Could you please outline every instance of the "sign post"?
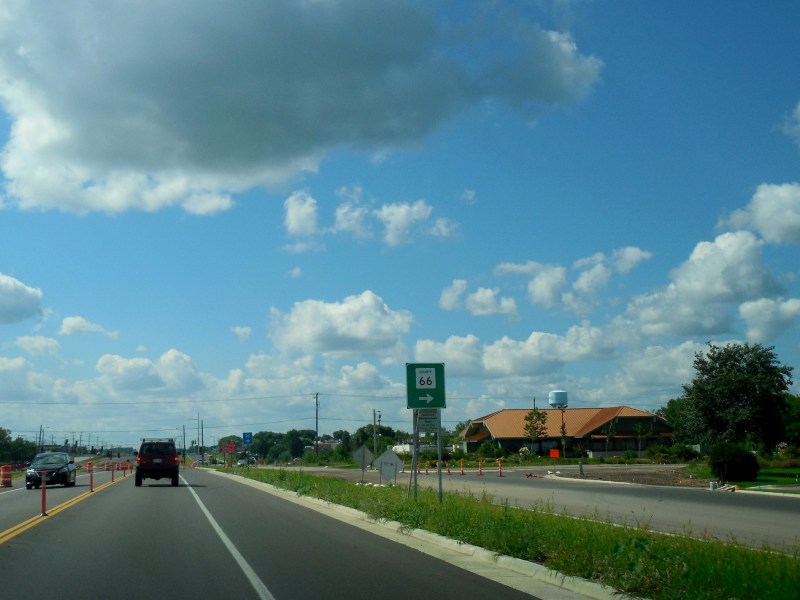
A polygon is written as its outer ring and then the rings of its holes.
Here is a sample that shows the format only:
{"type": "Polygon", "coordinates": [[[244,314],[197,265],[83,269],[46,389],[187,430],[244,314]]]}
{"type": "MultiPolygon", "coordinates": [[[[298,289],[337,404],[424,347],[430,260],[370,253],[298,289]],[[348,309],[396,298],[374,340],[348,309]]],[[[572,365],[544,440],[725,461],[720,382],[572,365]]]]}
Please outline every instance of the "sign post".
{"type": "Polygon", "coordinates": [[[430,433],[435,432],[437,437],[438,454],[437,469],[439,480],[439,501],[443,503],[442,476],[442,453],[441,409],[446,408],[444,363],[406,363],[407,394],[407,409],[413,409],[414,435],[413,463],[414,497],[417,498],[417,472],[416,465],[419,459],[419,434],[421,430],[430,433]]]}

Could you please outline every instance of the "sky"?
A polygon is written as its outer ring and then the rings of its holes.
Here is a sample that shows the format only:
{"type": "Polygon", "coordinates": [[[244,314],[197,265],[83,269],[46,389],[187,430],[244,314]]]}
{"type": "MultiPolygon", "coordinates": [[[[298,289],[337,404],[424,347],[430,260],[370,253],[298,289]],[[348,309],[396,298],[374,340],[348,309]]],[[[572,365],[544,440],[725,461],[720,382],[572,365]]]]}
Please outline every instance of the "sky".
{"type": "Polygon", "coordinates": [[[628,406],[655,412],[693,379],[693,357],[710,343],[748,342],[773,347],[780,363],[800,367],[800,4],[794,1],[604,2],[585,0],[386,1],[160,2],[110,0],[57,2],[5,0],[0,7],[0,426],[25,439],[74,440],[103,446],[133,444],[142,437],[195,437],[201,424],[206,445],[233,433],[319,428],[320,435],[380,423],[411,432],[405,377],[407,363],[445,363],[445,428],[505,408],[545,407],[550,390],[566,390],[570,407],[628,406]]]}

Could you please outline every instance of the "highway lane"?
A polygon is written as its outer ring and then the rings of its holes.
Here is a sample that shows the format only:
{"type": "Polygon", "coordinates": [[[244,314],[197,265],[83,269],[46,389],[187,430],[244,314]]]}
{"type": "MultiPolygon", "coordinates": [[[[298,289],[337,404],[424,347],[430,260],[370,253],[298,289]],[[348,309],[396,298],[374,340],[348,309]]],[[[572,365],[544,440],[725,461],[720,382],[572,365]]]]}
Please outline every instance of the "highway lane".
{"type": "MultiPolygon", "coordinates": [[[[13,478],[12,488],[0,488],[0,533],[27,519],[40,515],[42,507],[42,489],[26,490],[24,477],[13,478]]],[[[65,487],[61,485],[49,486],[46,491],[46,507],[47,511],[90,491],[90,475],[84,471],[78,471],[75,487],[65,487]]],[[[112,480],[112,471],[98,471],[94,474],[93,483],[95,489],[112,480]]],[[[122,472],[115,472],[114,479],[124,476],[122,472]]]]}
{"type": "MultiPolygon", "coordinates": [[[[800,548],[800,495],[783,495],[759,492],[726,492],[697,488],[631,485],[564,478],[528,478],[527,473],[547,474],[547,469],[503,469],[503,477],[497,477],[497,468],[485,469],[483,477],[470,470],[462,477],[456,469],[448,476],[443,474],[443,489],[480,496],[485,493],[516,506],[528,508],[540,506],[558,513],[609,521],[663,532],[683,534],[729,541],[733,540],[758,548],[766,546],[777,550],[791,552],[800,548]]],[[[302,467],[305,471],[328,475],[338,475],[354,480],[361,479],[361,471],[302,467]]],[[[418,486],[438,489],[438,477],[432,468],[428,475],[418,474],[418,486]]],[[[364,480],[377,483],[380,476],[374,471],[366,471],[364,480]]],[[[406,473],[398,477],[397,484],[407,486],[410,474],[406,473]]],[[[563,472],[571,467],[559,467],[563,472]]]]}
{"type": "Polygon", "coordinates": [[[512,600],[532,597],[387,539],[367,532],[239,482],[197,469],[183,469],[179,488],[148,480],[137,489],[131,476],[86,497],[69,508],[0,544],[0,576],[4,597],[57,595],[62,598],[113,597],[118,599],[219,597],[292,599],[301,597],[402,599],[431,593],[438,598],[497,597],[512,600]]]}

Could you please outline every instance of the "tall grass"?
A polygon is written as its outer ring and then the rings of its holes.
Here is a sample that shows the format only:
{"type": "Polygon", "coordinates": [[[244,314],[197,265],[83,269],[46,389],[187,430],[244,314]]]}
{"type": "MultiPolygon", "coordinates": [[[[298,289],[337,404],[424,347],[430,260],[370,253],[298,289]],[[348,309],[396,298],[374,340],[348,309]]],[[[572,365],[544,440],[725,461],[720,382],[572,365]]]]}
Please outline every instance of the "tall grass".
{"type": "Polygon", "coordinates": [[[552,506],[540,505],[523,509],[494,502],[490,496],[475,497],[447,492],[441,504],[436,491],[420,490],[416,501],[408,499],[406,490],[396,487],[362,487],[343,480],[291,471],[257,469],[238,473],[298,493],[360,510],[373,519],[397,521],[409,529],[419,528],[499,553],[538,563],[567,575],[585,578],[641,598],[712,600],[746,599],[795,600],[800,596],[800,555],[797,547],[791,555],[749,548],[742,545],[659,534],[647,530],[646,524],[640,527],[622,527],[593,519],[576,519],[554,514],[552,506]]]}

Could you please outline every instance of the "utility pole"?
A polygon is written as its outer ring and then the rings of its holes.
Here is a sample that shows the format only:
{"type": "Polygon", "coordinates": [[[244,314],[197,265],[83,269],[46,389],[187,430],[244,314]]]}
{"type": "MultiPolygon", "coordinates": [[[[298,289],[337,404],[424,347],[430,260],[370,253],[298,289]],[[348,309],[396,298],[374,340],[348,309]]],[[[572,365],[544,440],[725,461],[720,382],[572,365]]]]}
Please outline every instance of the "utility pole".
{"type": "Polygon", "coordinates": [[[377,430],[377,425],[380,425],[381,417],[381,412],[373,409],[373,454],[376,459],[377,457],[377,439],[378,435],[377,430]]]}
{"type": "Polygon", "coordinates": [[[319,393],[315,393],[315,405],[316,409],[315,414],[315,452],[318,456],[319,452],[319,398],[319,393]]]}

